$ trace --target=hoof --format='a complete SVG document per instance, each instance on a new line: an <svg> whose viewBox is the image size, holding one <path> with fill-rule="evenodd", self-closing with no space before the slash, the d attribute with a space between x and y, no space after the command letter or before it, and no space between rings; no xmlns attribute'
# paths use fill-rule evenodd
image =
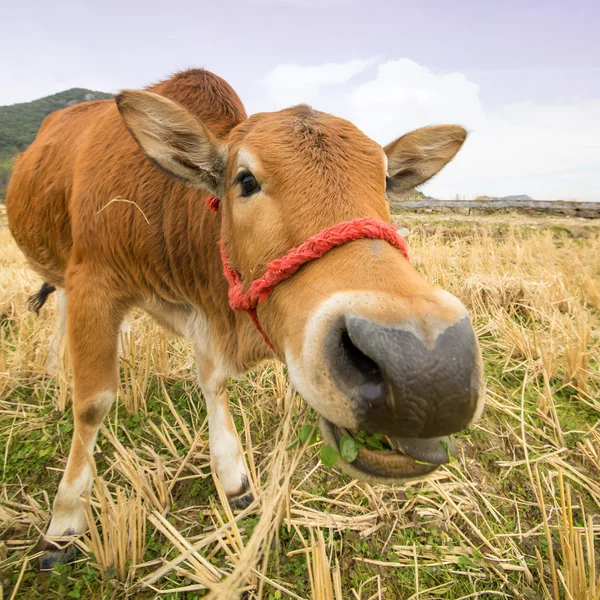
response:
<svg viewBox="0 0 600 600"><path fill-rule="evenodd" d="M47 551L42 554L39 560L39 570L42 572L51 572L57 564L63 564L65 561L65 556L66 552L58 550L53 550L51 551Z"/></svg>
<svg viewBox="0 0 600 600"><path fill-rule="evenodd" d="M252 492L248 492L242 495L234 497L229 499L229 502L231 506L236 508L243 509L247 507L254 501L254 497Z"/></svg>
<svg viewBox="0 0 600 600"><path fill-rule="evenodd" d="M59 546L56 544L46 540L42 540L40 543L40 549L43 553L39 559L39 568L40 572L49 572L53 571L55 566L59 564L66 564L74 561L78 554L78 548L74 544L66 542L63 546Z"/></svg>
<svg viewBox="0 0 600 600"><path fill-rule="evenodd" d="M232 507L243 509L247 507L254 501L254 497L250 489L249 483L247 478L245 475L242 479L242 487L239 493L233 496L228 497L229 503Z"/></svg>

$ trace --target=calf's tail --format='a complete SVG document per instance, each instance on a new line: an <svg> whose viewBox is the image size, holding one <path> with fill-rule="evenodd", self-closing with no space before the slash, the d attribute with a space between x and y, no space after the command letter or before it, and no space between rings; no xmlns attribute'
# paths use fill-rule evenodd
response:
<svg viewBox="0 0 600 600"><path fill-rule="evenodd" d="M56 289L56 287L44 282L41 287L39 291L28 298L27 305L28 310L35 313L39 315L39 312L45 303L49 295L53 293Z"/></svg>

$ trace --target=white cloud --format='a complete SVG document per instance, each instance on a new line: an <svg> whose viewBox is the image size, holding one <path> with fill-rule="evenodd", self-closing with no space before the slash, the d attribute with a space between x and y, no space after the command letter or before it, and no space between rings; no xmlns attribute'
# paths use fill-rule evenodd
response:
<svg viewBox="0 0 600 600"><path fill-rule="evenodd" d="M280 108L301 102L310 102L316 107L349 119L380 143L384 144L415 128L434 123L460 123L470 130L469 139L453 163L424 188L425 192L440 197L473 197L480 194L503 195L525 193L541 199L576 198L583 200L600 200L600 100L558 105L523 102L504 106L500 110L486 111L479 98L479 86L461 73L437 73L406 58L380 64L371 75L371 61L352 61L348 63L303 67L295 65L279 65L262 81L271 101ZM372 77L367 81L355 82L354 77L363 71Z"/></svg>
<svg viewBox="0 0 600 600"><path fill-rule="evenodd" d="M384 63L378 66L376 77L360 85L350 92L345 101L350 107L353 119L371 136L381 142L391 141L401 132L434 123L459 123L471 128L480 126L485 119L479 98L479 86L469 80L460 73L453 73L437 75L428 69L408 59L401 59Z"/></svg>
<svg viewBox="0 0 600 600"><path fill-rule="evenodd" d="M269 72L261 82L262 87L266 90L269 102L273 108L280 109L299 103L311 103L317 100L324 87L345 84L372 64L372 60L361 60L357 59L342 63L327 63L316 66L304 66L289 64L279 65Z"/></svg>

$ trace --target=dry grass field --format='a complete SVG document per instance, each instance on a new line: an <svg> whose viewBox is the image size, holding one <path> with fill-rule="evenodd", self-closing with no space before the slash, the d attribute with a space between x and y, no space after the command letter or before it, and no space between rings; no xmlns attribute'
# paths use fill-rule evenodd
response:
<svg viewBox="0 0 600 600"><path fill-rule="evenodd" d="M122 390L97 443L97 476L88 511L90 531L79 543L78 561L42 578L37 573L37 541L48 522L51 504L70 445L71 423L68 359L53 378L43 368L54 325L54 298L38 317L26 311L26 298L39 287L39 278L28 270L7 229L0 226L0 599L97 598L283 598L331 600L508 598L600 600L600 228L599 224L509 217L485 219L405 215L399 220L411 229L408 240L415 266L427 277L461 298L470 310L484 353L489 401L481 423L459 436L459 458L425 481L392 488L359 483L319 463L319 442L292 445L302 427L317 420L291 387L281 364L269 364L228 387L235 417L241 435L257 501L243 511L230 511L210 471L206 411L195 381L192 350L181 339L170 338L148 318L134 314L130 350L121 360Z"/></svg>

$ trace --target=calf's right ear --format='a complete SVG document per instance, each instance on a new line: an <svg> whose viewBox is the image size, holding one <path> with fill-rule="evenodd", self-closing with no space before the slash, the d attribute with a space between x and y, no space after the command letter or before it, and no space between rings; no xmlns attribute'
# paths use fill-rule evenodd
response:
<svg viewBox="0 0 600 600"><path fill-rule="evenodd" d="M193 187L203 188L220 197L224 189L227 150L196 117L183 107L168 99L155 93L135 90L126 90L117 95L116 101L119 112L127 128L145 155L171 176Z"/></svg>

